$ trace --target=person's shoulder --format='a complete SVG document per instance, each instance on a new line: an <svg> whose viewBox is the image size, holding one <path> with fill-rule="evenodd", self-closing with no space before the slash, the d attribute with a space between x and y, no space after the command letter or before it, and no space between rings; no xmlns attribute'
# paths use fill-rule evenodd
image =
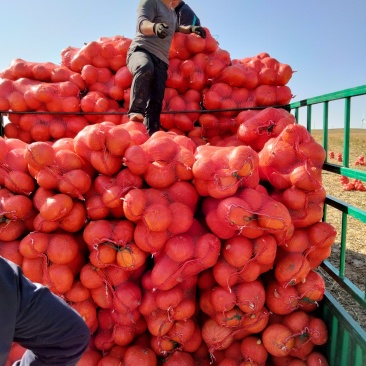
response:
<svg viewBox="0 0 366 366"><path fill-rule="evenodd" d="M7 259L1 256L0 257L0 282L12 282L15 278L19 277L20 271L20 269L18 265Z"/></svg>

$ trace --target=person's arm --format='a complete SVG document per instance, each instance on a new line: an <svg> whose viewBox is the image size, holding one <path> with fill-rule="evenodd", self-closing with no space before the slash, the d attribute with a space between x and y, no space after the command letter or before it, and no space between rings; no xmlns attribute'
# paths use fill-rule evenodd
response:
<svg viewBox="0 0 366 366"><path fill-rule="evenodd" d="M164 38L169 34L168 30L169 26L164 23L154 23L150 21L146 20L145 20L140 23L140 32L147 36L151 36L156 35L160 38Z"/></svg>
<svg viewBox="0 0 366 366"><path fill-rule="evenodd" d="M90 339L90 331L85 322L78 313L65 302L42 285L33 283L24 276L18 266L0 257L0 270L1 282L6 284L6 294L2 293L2 299L12 299L13 312L9 307L10 316L15 316L14 328L13 332L14 336L11 340L20 344L27 349L22 359L15 364L21 366L29 365L36 366L50 365L55 366L74 366L78 361L88 346ZM8 333L8 337L12 337L12 333ZM2 314L3 318L8 314Z"/></svg>
<svg viewBox="0 0 366 366"><path fill-rule="evenodd" d="M148 20L143 20L140 25L140 32L145 35L148 36L150 36L155 35L154 28L154 23Z"/></svg>
<svg viewBox="0 0 366 366"><path fill-rule="evenodd" d="M194 33L202 37L202 38L206 38L206 32L204 28L200 26L188 26L180 25L178 29L178 31L185 34Z"/></svg>
<svg viewBox="0 0 366 366"><path fill-rule="evenodd" d="M186 26L188 25L180 25L178 29L179 29L179 32L186 34L192 33L191 32L191 27L190 25Z"/></svg>

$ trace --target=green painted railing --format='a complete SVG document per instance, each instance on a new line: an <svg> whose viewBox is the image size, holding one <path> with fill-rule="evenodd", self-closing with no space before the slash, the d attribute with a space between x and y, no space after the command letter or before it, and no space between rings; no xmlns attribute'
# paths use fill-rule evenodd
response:
<svg viewBox="0 0 366 366"><path fill-rule="evenodd" d="M328 327L329 335L329 342L324 346L324 351L331 366L349 365L366 366L366 333L330 293L326 292L325 299L322 304L320 311ZM322 121L323 125L323 138L322 145L328 154L328 131L329 105L332 101L344 100L343 147L343 160L342 165L331 164L326 160L323 166L323 170L347 177L366 181L366 171L350 168L349 163L351 120L351 101L353 97L366 95L366 85L357 87L311 98L290 104L291 111L294 113L297 123L305 124L299 120L299 108L306 108L306 127L311 133L312 119L312 106L319 104L323 105ZM327 194L324 210L324 221L327 221L327 207L331 206L341 212L340 252L339 270L327 260L322 263L322 269L364 309L366 309L366 290L362 290L345 276L347 250L347 226L349 215L363 223L364 231L359 234L366 238L366 211L362 210L332 196Z"/></svg>
<svg viewBox="0 0 366 366"><path fill-rule="evenodd" d="M366 95L366 85L348 89L311 98L290 104L291 110L293 110L297 122L300 123L299 116L299 108L307 108L306 121L307 128L311 133L312 117L312 107L317 104L323 104L323 140L322 144L328 154L328 115L329 103L336 100L344 100L345 105L344 110L344 123L343 127L344 137L343 166L331 164L326 160L323 167L324 170L351 178L358 179L362 181L366 181L366 172L351 168L349 166L350 130L351 98L362 95ZM341 239L341 257L339 270L337 269L326 260L322 266L333 279L337 282L366 310L366 291L362 291L353 284L344 276L345 270L347 220L349 215L366 224L366 216L366 212L355 207L334 197L327 195L324 214L324 221L326 218L327 206L332 206L342 212ZM366 233L366 225L365 226L365 235Z"/></svg>

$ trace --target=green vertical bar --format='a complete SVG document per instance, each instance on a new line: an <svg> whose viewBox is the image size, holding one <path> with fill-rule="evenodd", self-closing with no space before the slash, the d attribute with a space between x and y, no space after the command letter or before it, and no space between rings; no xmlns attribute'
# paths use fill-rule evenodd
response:
<svg viewBox="0 0 366 366"><path fill-rule="evenodd" d="M326 220L327 216L327 211L328 205L325 204L323 210L323 216L322 221L328 221Z"/></svg>
<svg viewBox="0 0 366 366"><path fill-rule="evenodd" d="M295 110L295 114L294 114L296 122L298 123L299 115L299 107L296 107Z"/></svg>
<svg viewBox="0 0 366 366"><path fill-rule="evenodd" d="M323 146L326 152L326 162L328 158L328 120L329 102L327 101L323 103Z"/></svg>
<svg viewBox="0 0 366 366"><path fill-rule="evenodd" d="M349 156L350 136L350 119L351 101L351 97L346 97L345 100L344 122L344 150L343 155L344 165L345 167L349 167Z"/></svg>
<svg viewBox="0 0 366 366"><path fill-rule="evenodd" d="M356 345L355 355L354 364L357 365L363 365L362 361L363 357L363 353L361 347L358 345Z"/></svg>
<svg viewBox="0 0 366 366"><path fill-rule="evenodd" d="M341 348L338 350L342 351L341 354L341 361L339 364L339 366L344 365L353 365L357 366L353 363L349 363L347 360L349 360L350 345L350 341L349 334L348 332L344 330L343 332Z"/></svg>
<svg viewBox="0 0 366 366"><path fill-rule="evenodd" d="M328 130L329 110L329 103L330 102L326 101L323 104L323 146L326 152L326 156L325 160L327 163L328 159L328 135L329 137ZM327 213L327 209L328 205L324 205L323 216L323 221L326 221Z"/></svg>
<svg viewBox="0 0 366 366"><path fill-rule="evenodd" d="M312 129L311 123L311 119L312 115L311 117L312 106L310 105L308 105L307 108L307 129L310 133Z"/></svg>
<svg viewBox="0 0 366 366"><path fill-rule="evenodd" d="M342 223L341 228L342 226L341 239L341 244L340 263L340 269L339 273L340 277L344 277L345 268L346 252L346 247L347 227L347 221L348 217L346 213L342 213Z"/></svg>
<svg viewBox="0 0 366 366"><path fill-rule="evenodd" d="M337 351L339 348L339 340L340 338L338 333L339 327L339 323L337 318L333 316L332 320L331 331L331 335L330 339L331 341L329 355L328 355L330 366L335 366L336 364L336 359Z"/></svg>

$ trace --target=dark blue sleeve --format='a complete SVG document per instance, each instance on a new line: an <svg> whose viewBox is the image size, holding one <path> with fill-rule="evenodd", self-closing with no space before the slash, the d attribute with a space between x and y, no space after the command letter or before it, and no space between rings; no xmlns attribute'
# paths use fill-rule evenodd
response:
<svg viewBox="0 0 366 366"><path fill-rule="evenodd" d="M17 307L17 285L16 285L14 269L5 260L0 257L0 307L0 365L5 365L11 345L13 341L16 321Z"/></svg>
<svg viewBox="0 0 366 366"><path fill-rule="evenodd" d="M177 12L178 21L179 25L190 25L201 26L200 21L199 19L192 9L186 4L182 5Z"/></svg>
<svg viewBox="0 0 366 366"><path fill-rule="evenodd" d="M24 366L43 366L47 365L60 366L74 366L78 361L88 346L90 338L90 331L83 319L60 298L41 285L33 283L23 276L19 267L0 257L0 282L6 285L6 299L10 299L6 309L10 315L9 320L0 318L7 325L7 329L14 328L12 333L3 334L3 326L0 330L0 339L13 336L13 339L7 339L7 342L17 342L27 349L19 365ZM1 317L7 318L7 313L1 312Z"/></svg>

